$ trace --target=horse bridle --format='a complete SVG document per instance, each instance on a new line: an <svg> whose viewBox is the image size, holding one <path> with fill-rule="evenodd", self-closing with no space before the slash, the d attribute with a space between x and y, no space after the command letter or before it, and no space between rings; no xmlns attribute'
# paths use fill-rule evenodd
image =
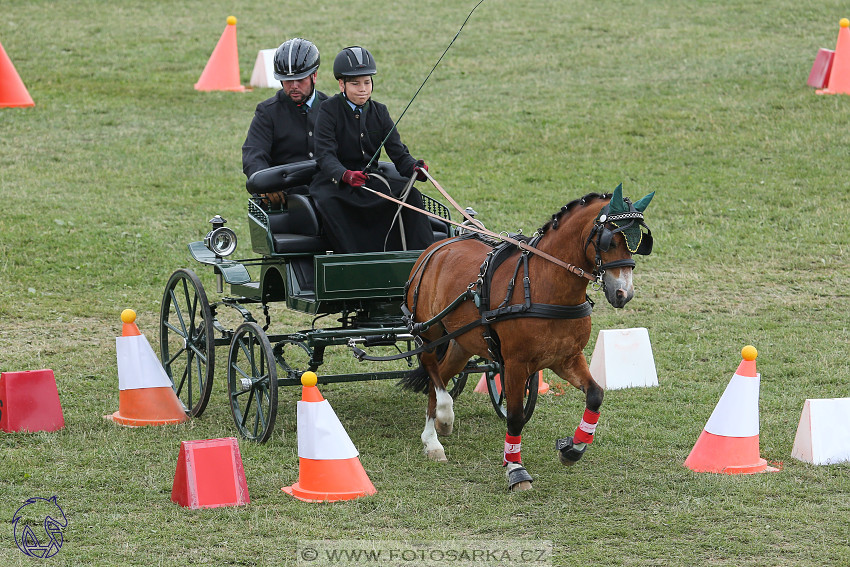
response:
<svg viewBox="0 0 850 567"><path fill-rule="evenodd" d="M621 213L610 214L610 203L605 205L596 219L585 244L585 252L592 243L595 249L595 267L594 274L596 283L604 286L603 279L606 270L615 268L628 267L633 268L637 265L632 258L621 259L603 263L601 254L608 251L616 234L623 233L623 238L630 253L634 254L647 255L651 254L653 242L651 232L644 222L644 214L636 209L628 198L624 198L623 202L629 206L629 211ZM625 230L636 227L639 231L641 227L646 229L646 233L641 232L640 243L632 250L626 240Z"/></svg>

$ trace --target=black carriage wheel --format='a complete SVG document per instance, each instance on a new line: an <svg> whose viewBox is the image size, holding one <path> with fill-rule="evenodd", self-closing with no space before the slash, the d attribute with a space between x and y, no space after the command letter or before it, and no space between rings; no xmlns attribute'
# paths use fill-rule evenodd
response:
<svg viewBox="0 0 850 567"><path fill-rule="evenodd" d="M227 373L228 389L232 414L239 433L247 439L263 443L269 439L273 431L277 410L278 388L277 371L270 342L261 327L256 322L246 322L239 326L233 336L229 351Z"/></svg>
<svg viewBox="0 0 850 567"><path fill-rule="evenodd" d="M461 373L452 377L447 385L449 394L453 400L457 398L463 390L467 382L468 374L464 373Z"/></svg>
<svg viewBox="0 0 850 567"><path fill-rule="evenodd" d="M506 419L507 415L502 374L491 371L485 373L490 400L498 416L503 419ZM527 378L524 406L523 410L526 423L531 418L537 401L539 384L539 374L536 372ZM499 381L498 388L496 383L497 379Z"/></svg>
<svg viewBox="0 0 850 567"><path fill-rule="evenodd" d="M160 317L160 349L161 361L177 395L185 407L188 415L198 417L203 413L211 395L214 372L214 336L212 311L200 279L191 269L181 269L174 272L169 279L162 299Z"/></svg>

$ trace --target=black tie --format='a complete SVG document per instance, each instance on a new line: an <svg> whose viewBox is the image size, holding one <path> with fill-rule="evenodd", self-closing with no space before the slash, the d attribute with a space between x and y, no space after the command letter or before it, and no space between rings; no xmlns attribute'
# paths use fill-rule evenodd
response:
<svg viewBox="0 0 850 567"><path fill-rule="evenodd" d="M354 115L356 119L359 119L361 115L362 110L362 106L359 106L355 107Z"/></svg>

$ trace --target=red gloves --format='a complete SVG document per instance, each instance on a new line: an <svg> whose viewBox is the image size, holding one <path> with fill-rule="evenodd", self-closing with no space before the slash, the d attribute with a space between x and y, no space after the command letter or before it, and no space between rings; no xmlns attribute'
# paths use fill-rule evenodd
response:
<svg viewBox="0 0 850 567"><path fill-rule="evenodd" d="M360 187L364 185L368 180L368 176L364 173L360 171L346 170L342 177L342 181L347 184L354 187Z"/></svg>
<svg viewBox="0 0 850 567"><path fill-rule="evenodd" d="M423 182L428 180L425 175L421 170L428 171L428 167L423 160L417 160L416 165L415 163L414 171L417 175L416 176L417 181Z"/></svg>

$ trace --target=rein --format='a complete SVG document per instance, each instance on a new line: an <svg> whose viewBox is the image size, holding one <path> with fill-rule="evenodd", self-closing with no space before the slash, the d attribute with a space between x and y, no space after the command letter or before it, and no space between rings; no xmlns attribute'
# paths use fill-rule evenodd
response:
<svg viewBox="0 0 850 567"><path fill-rule="evenodd" d="M602 273L589 273L582 268L563 261L524 242L505 235L497 234L480 227L481 223L477 221L461 208L457 203L425 169L419 169L435 187L450 203L455 209L459 211L469 224L459 223L422 209L365 186L361 188L392 202L433 218L453 225L468 231L511 243L524 252L534 254L568 271L573 274L598 284L602 284Z"/></svg>

